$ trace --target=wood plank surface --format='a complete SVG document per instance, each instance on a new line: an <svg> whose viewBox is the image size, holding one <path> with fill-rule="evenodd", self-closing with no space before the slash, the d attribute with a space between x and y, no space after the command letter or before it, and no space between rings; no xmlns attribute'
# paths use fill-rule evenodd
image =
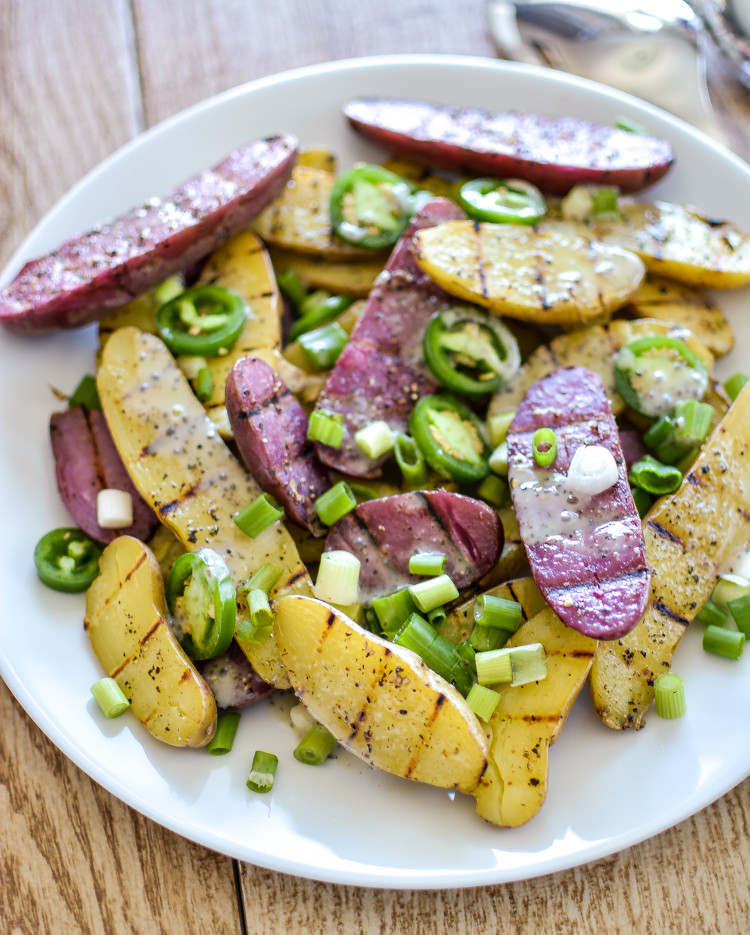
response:
<svg viewBox="0 0 750 935"><path fill-rule="evenodd" d="M669 935L750 932L750 779L710 807L662 835L593 865L513 885L415 893L318 884L242 864L236 874L233 862L182 839L134 812L94 784L49 742L0 683L0 933L39 935L46 933L264 933L476 935L492 932L619 933L654 931ZM299 65L369 54L419 51L495 55L485 25L483 0L276 0L58 0L0 0L0 265L4 264L30 227L86 171L142 129L203 98L253 78ZM749 96L719 73L713 94L736 151L750 155Z"/></svg>

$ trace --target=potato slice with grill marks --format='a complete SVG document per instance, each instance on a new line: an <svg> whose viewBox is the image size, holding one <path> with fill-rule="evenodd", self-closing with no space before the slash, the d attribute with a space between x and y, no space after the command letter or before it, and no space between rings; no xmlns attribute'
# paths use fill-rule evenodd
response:
<svg viewBox="0 0 750 935"><path fill-rule="evenodd" d="M458 297L487 307L495 313L542 324L579 325L607 319L612 312L626 304L641 283L645 271L643 263L635 254L616 246L609 246L593 239L591 230L584 225L554 220L543 221L534 226L478 223L468 220L454 220L420 231L415 236L415 252L419 265L445 290Z"/></svg>
<svg viewBox="0 0 750 935"><path fill-rule="evenodd" d="M339 611L314 598L290 596L279 601L274 626L275 637L293 689L307 709L352 753L374 766L403 777L441 787L469 792L478 784L486 765L487 742L484 732L462 696L453 687L427 667L418 656L363 629Z"/></svg>
<svg viewBox="0 0 750 935"><path fill-rule="evenodd" d="M169 625L162 576L156 557L141 541L129 536L120 536L106 548L101 557L99 574L87 592L84 626L96 654L108 676L114 678L130 701L132 711L155 738L174 746L198 747L207 744L215 732L217 712L213 695L176 640Z"/></svg>

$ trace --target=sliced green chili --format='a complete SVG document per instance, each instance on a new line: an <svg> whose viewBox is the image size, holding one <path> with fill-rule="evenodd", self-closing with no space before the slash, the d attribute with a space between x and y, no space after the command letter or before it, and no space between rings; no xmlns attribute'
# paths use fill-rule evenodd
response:
<svg viewBox="0 0 750 935"><path fill-rule="evenodd" d="M399 176L379 166L373 165L360 165L344 173L337 179L330 196L330 211L332 227L339 237L348 242L367 249L379 249L393 246L404 231L414 211L414 201L411 185Z"/></svg>
<svg viewBox="0 0 750 935"><path fill-rule="evenodd" d="M158 333L167 346L174 354L210 357L229 350L234 344L244 328L246 321L246 311L244 301L237 293L216 285L202 285L188 289L160 306L156 314L156 325Z"/></svg>
<svg viewBox="0 0 750 935"><path fill-rule="evenodd" d="M468 181L459 188L458 201L469 216L477 220L494 223L504 223L532 225L542 218L546 212L545 198L537 187L527 181L519 179L506 179L481 178Z"/></svg>
<svg viewBox="0 0 750 935"><path fill-rule="evenodd" d="M38 576L44 584L54 590L69 593L76 593L87 589L97 576L99 571L99 561L102 551L102 547L81 530L75 527L54 529L43 536L36 545L34 551L34 562Z"/></svg>
<svg viewBox="0 0 750 935"><path fill-rule="evenodd" d="M702 399L708 387L709 375L705 364L699 356L682 341L666 336L650 336L636 339L621 349L616 356L614 372L616 388L626 404L632 409L642 415L657 419L672 412L679 399Z"/></svg>
<svg viewBox="0 0 750 935"><path fill-rule="evenodd" d="M682 475L678 468L671 465L666 465L649 455L646 455L632 465L629 476L630 482L638 487L655 496L660 496L676 491L682 483Z"/></svg>
<svg viewBox="0 0 750 935"><path fill-rule="evenodd" d="M429 395L421 398L412 411L409 423L410 432L428 464L441 476L465 482L480 481L489 473L488 455L479 420L467 406L446 396Z"/></svg>
<svg viewBox="0 0 750 935"><path fill-rule="evenodd" d="M186 630L180 641L183 648L191 659L202 660L210 659L220 655L227 650L233 638L236 618L236 592L229 570L223 558L212 549L202 549L195 552L187 553L179 557L172 567L166 586L166 599L170 612L175 615L178 597L182 599Z"/></svg>

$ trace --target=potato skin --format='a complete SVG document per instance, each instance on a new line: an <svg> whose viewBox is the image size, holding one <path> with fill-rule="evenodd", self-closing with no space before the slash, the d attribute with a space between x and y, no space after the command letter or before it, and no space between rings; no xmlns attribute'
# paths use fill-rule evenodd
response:
<svg viewBox="0 0 750 935"><path fill-rule="evenodd" d="M108 545L100 558L100 573L87 592L84 626L96 654L108 676L114 678L130 701L133 712L155 738L173 746L199 747L207 744L215 733L217 712L213 695L176 640L169 625L162 578L157 559L146 545L131 536L121 536Z"/></svg>

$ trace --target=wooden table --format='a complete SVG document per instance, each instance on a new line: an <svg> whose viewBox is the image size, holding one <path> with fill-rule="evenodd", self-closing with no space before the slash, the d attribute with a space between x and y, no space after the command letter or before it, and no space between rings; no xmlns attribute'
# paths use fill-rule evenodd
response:
<svg viewBox="0 0 750 935"><path fill-rule="evenodd" d="M703 812L658 837L594 865L520 883L478 889L408 893L319 884L244 865L196 846L140 816L89 780L49 742L0 683L0 932L29 935L73 933L322 933L407 933L415 935L509 931L517 933L741 933L749 931L750 781L745 782ZM139 132L188 105L237 84L298 65L376 53L439 52L494 56L485 27L483 0L131 0L0 0L0 267L29 229L85 172ZM749 94L714 68L715 96L735 149L750 156Z"/></svg>

